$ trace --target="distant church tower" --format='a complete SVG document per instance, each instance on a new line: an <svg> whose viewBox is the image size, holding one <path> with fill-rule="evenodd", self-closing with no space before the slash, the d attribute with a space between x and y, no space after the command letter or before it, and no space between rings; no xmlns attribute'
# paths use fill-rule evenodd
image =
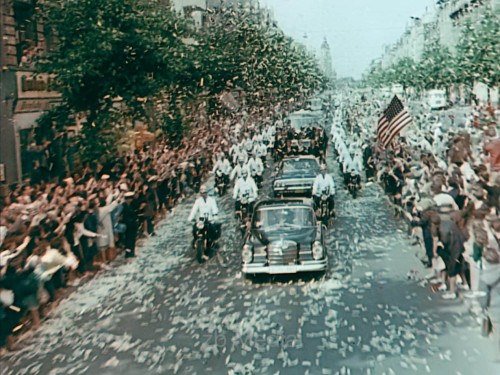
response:
<svg viewBox="0 0 500 375"><path fill-rule="evenodd" d="M330 47L327 41L326 36L320 48L319 55L319 60L320 66L324 74L333 81L336 79L336 74L333 68L332 56L331 54Z"/></svg>

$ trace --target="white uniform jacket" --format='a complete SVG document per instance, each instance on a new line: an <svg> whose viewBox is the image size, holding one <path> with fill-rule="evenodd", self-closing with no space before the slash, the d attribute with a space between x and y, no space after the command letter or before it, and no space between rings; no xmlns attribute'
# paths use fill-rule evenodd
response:
<svg viewBox="0 0 500 375"><path fill-rule="evenodd" d="M219 211L217 205L216 200L212 197L207 197L206 199L203 197L198 197L194 205L188 218L188 221L193 221L191 220L202 218L206 218L210 221L213 221L217 216Z"/></svg>
<svg viewBox="0 0 500 375"><path fill-rule="evenodd" d="M262 175L262 174L264 170L263 164L261 159L259 158L251 157L253 158L250 158L247 164L250 174L253 175L257 174L258 175Z"/></svg>
<svg viewBox="0 0 500 375"><path fill-rule="evenodd" d="M249 202L253 202L257 199L258 195L258 189L254 180L252 177L248 176L246 179L240 178L236 182L233 193L233 199L240 200L243 195L247 194Z"/></svg>
<svg viewBox="0 0 500 375"><path fill-rule="evenodd" d="M333 179L331 175L327 174L326 173L324 177L322 174L319 174L314 181L312 193L313 195L318 196L322 194L325 190L329 189L329 194L334 196L335 192L335 184Z"/></svg>

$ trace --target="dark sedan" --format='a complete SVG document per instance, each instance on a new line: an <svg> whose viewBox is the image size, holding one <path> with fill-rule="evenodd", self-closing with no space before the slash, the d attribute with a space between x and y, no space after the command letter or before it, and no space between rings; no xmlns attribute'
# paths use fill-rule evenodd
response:
<svg viewBox="0 0 500 375"><path fill-rule="evenodd" d="M242 252L242 272L247 275L260 274L284 274L326 270L328 261L325 245L325 227L316 221L316 217L311 201L304 199L275 199L260 202L256 205L249 232L246 237Z"/></svg>
<svg viewBox="0 0 500 375"><path fill-rule="evenodd" d="M310 197L312 194L312 189L314 181L320 170L318 159L311 155L306 156L302 156L283 159L278 168L273 184L273 193L275 197L292 196L299 196Z"/></svg>

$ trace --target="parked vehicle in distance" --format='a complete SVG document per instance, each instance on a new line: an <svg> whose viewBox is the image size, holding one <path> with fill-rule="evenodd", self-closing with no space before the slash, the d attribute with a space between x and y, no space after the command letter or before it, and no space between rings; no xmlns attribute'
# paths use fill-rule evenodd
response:
<svg viewBox="0 0 500 375"><path fill-rule="evenodd" d="M446 94L445 90L441 90L435 89L437 90L429 90L427 93L427 103L430 109L432 110L436 110L443 109L447 107Z"/></svg>
<svg viewBox="0 0 500 375"><path fill-rule="evenodd" d="M396 95L401 96L404 94L404 89L402 85L400 84L393 84L391 88L391 90L392 94Z"/></svg>
<svg viewBox="0 0 500 375"><path fill-rule="evenodd" d="M256 206L249 230L242 249L242 273L246 275L265 274L288 274L302 272L320 272L327 269L328 262L325 244L326 228L316 218L312 201L307 199L272 199L259 202Z"/></svg>

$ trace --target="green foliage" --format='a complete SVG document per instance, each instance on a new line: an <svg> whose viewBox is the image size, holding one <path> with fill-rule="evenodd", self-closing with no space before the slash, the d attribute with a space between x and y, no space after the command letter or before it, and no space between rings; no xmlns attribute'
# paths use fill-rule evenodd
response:
<svg viewBox="0 0 500 375"><path fill-rule="evenodd" d="M133 108L137 107L137 98L153 94L165 85L182 79L184 66L188 58L181 56L185 48L179 36L185 31L181 22L165 8L153 6L154 2L144 2L132 0L83 0L79 1L65 0L41 0L42 13L59 36L59 46L41 66L43 70L55 73L57 86L70 106L76 110L98 109L106 105L109 98L121 97Z"/></svg>
<svg viewBox="0 0 500 375"><path fill-rule="evenodd" d="M224 91L237 89L247 93L247 104L254 107L261 106L271 98L281 101L309 94L320 88L324 80L314 59L303 49L297 46L291 38L285 36L282 31L271 25L262 23L259 18L243 10L227 9L221 9L213 16L214 22L210 23L206 29L202 31L200 37L200 54L196 56L197 64L202 68L205 88L212 94L217 95Z"/></svg>
<svg viewBox="0 0 500 375"><path fill-rule="evenodd" d="M39 6L46 23L52 27L58 36L58 48L49 55L47 59L39 62L39 70L55 74L57 88L62 94L63 102L74 113L82 112L87 113L91 129L82 133L84 138L87 133L92 136L83 150L89 150L100 143L108 151L108 143L98 141L99 137L108 138L102 132L117 118L112 99L120 97L123 105L132 117L139 118L145 115L144 102L143 98L156 95L163 87L190 81L186 70L190 65L187 55L187 48L180 38L187 33L187 26L165 7L155 2L146 2L134 0L78 0L40 0Z"/></svg>
<svg viewBox="0 0 500 375"><path fill-rule="evenodd" d="M39 0L39 13L58 36L58 48L38 63L41 71L55 74L57 90L61 91L65 110L57 109L50 112L44 121L48 124L69 122L70 115L83 112L88 120L79 138L80 151L84 153L84 159L91 160L101 154L113 155L117 126L123 126L125 116L130 122L141 119L155 129L161 129L176 137L185 129L184 114L190 103L201 99L215 104L209 110L217 111L220 94L227 91L240 91L251 109L269 106L278 101L297 100L310 95L324 84L324 78L319 72L315 59L274 26L264 23L258 15L242 9L222 9L213 14L213 21L200 31L195 31L186 20L182 20L161 0Z"/></svg>
<svg viewBox="0 0 500 375"><path fill-rule="evenodd" d="M454 58L448 48L440 45L439 43L434 43L425 49L420 65L419 76L417 81L419 82L419 87L424 89L445 88L458 81L454 67Z"/></svg>
<svg viewBox="0 0 500 375"><path fill-rule="evenodd" d="M455 68L458 74L464 82L471 86L475 80L482 82L491 87L499 85L499 74L498 63L500 59L500 15L488 6L477 23L468 22L466 23L459 42L457 46L457 56Z"/></svg>

